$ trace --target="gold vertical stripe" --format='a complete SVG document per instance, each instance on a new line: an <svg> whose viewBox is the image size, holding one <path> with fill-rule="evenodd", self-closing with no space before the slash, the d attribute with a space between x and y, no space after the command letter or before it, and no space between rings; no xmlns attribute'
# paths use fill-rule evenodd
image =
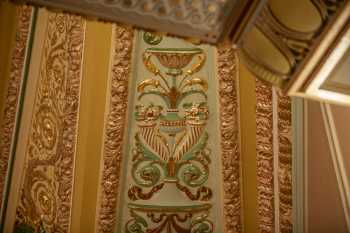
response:
<svg viewBox="0 0 350 233"><path fill-rule="evenodd" d="M15 27L12 27L11 19L3 21L8 24L0 26L0 28L4 27L9 34L6 36L0 33L0 38L5 38L12 37L12 29L16 29L16 37L14 38L14 44L13 48L10 52L11 56L6 56L7 52L2 50L0 57L5 59L9 57L8 61L10 62L9 69L9 76L7 88L3 89L6 94L4 101L4 107L0 106L0 150L0 209L2 206L5 184L8 171L8 164L11 152L11 148L13 140L16 120L16 116L18 112L18 108L21 86L24 73L26 52L28 47L28 40L31 23L32 11L32 7L26 6L22 6L17 9L16 15L14 12L10 13L13 10L7 7L2 10L8 10L11 18L15 18L18 16ZM0 80L6 80L6 65L1 67ZM9 49L13 47L7 44ZM7 62L5 61L1 61L2 64ZM2 88L0 88L0 93L2 93ZM3 22L1 17L0 22ZM0 14L3 15L4 11Z"/></svg>
<svg viewBox="0 0 350 233"><path fill-rule="evenodd" d="M113 29L114 37L113 45L110 83L108 104L109 104L108 114L106 119L105 126L102 165L102 171L99 198L99 205L96 228L98 233L113 233L117 225L117 216L118 198L120 191L120 178L121 167L123 159L123 146L124 131L126 123L126 119L128 98L128 84L131 73L131 63L134 33L132 28L120 26L116 24Z"/></svg>
<svg viewBox="0 0 350 233"><path fill-rule="evenodd" d="M254 76L249 72L245 66L241 65L240 68L239 89L240 103L240 118L241 140L242 168L243 198L243 205L244 233L256 233L258 228L258 222L257 211L258 207L257 200L257 167L256 144L256 104L256 94L255 89L256 85Z"/></svg>
<svg viewBox="0 0 350 233"><path fill-rule="evenodd" d="M286 96L281 92L278 92L278 128L279 150L278 156L279 158L279 170L278 174L279 188L279 194L280 204L279 208L280 218L280 233L289 233L293 232L292 215L292 128L291 121L292 123L291 101L290 97Z"/></svg>
<svg viewBox="0 0 350 233"><path fill-rule="evenodd" d="M75 233L84 232L94 232L98 191L100 163L101 157L102 144L107 86L109 69L109 64L111 49L112 25L105 23L93 21L87 21L86 26L84 47L83 66L83 73L79 122L77 151L75 172L74 177L74 191L72 211L72 228L71 232Z"/></svg>
<svg viewBox="0 0 350 233"><path fill-rule="evenodd" d="M272 87L268 84L260 80L256 79L256 128L257 168L257 173L258 205L258 232L270 233L274 232L274 189L273 150L273 117L272 94Z"/></svg>
<svg viewBox="0 0 350 233"><path fill-rule="evenodd" d="M14 4L4 1L0 1L0 55L1 53L0 60L0 114L0 124L2 121L3 109L7 93L7 88L10 77L10 71L12 51L13 47L15 46L13 42L15 41L16 32L19 24L18 19L18 13L19 13Z"/></svg>
<svg viewBox="0 0 350 233"><path fill-rule="evenodd" d="M238 125L239 117L238 111L237 80L239 76L239 65L237 55L234 49L222 46L218 48L218 59L217 64L219 84L220 114L221 142L224 195L223 205L224 213L225 232L230 233L242 232L241 199L241 185L239 139L239 129Z"/></svg>
<svg viewBox="0 0 350 233"><path fill-rule="evenodd" d="M17 208L16 222L28 224L36 228L42 228L50 232L69 232L70 223L73 180L73 172L76 143L81 74L84 28L84 22L81 17L64 14L49 13L47 27L40 65L39 69L40 73L29 135L29 139L26 147L24 175L21 182L20 199Z"/></svg>

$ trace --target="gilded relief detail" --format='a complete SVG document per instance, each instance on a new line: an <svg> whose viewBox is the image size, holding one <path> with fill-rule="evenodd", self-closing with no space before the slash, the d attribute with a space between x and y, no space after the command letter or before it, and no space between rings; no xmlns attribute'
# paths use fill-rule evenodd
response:
<svg viewBox="0 0 350 233"><path fill-rule="evenodd" d="M224 193L223 205L225 218L224 222L226 230L225 232L230 233L242 232L241 211L240 178L240 164L239 141L238 110L238 100L236 83L238 76L238 59L235 50L230 47L225 47L223 46L218 49L218 73L219 87L220 109L221 139L222 166Z"/></svg>
<svg viewBox="0 0 350 233"><path fill-rule="evenodd" d="M279 205L280 220L280 231L283 233L289 233L293 232L292 215L292 138L292 122L291 101L290 97L286 96L282 93L278 91L278 128L279 150L279 169L278 173L279 185L279 200L280 206Z"/></svg>
<svg viewBox="0 0 350 233"><path fill-rule="evenodd" d="M139 82L137 88L138 94L135 115L137 130L135 137L135 143L131 158L131 176L134 184L129 188L128 195L130 202L128 206L131 218L125 223L125 232L135 232L136 228L140 232L154 233L159 232L175 232L179 233L192 232L213 232L214 226L212 222L208 217L212 205L206 202L212 199L213 192L211 188L206 186L210 170L209 166L211 162L211 152L207 145L209 135L205 129L209 114L207 103L207 94L208 84L206 80L196 75L202 68L206 60L205 52L198 48L147 48L143 54L143 63L153 77ZM173 198L160 192L164 189L171 189L175 188L186 197L184 201L189 200L192 205L180 206L176 203L172 205L155 205L153 198L156 193L166 198ZM136 200L146 200L145 204L137 204ZM191 201L202 201L200 204Z"/></svg>
<svg viewBox="0 0 350 233"><path fill-rule="evenodd" d="M256 116L256 120L257 126L256 130L257 156L257 163L258 207L258 222L259 232L270 233L274 232L274 180L273 170L274 166L273 159L274 154L273 151L273 116L272 93L272 87L268 84L260 80L256 79L256 93L257 97Z"/></svg>
<svg viewBox="0 0 350 233"><path fill-rule="evenodd" d="M126 118L128 98L128 85L131 69L131 62L134 32L132 28L121 26L116 24L113 26L114 38L114 44L112 70L110 88L110 103L105 129L105 136L103 156L103 165L101 183L100 199L98 218L97 232L102 233L112 233L116 227L118 200L121 171L121 165L123 161L123 146L124 130L126 122Z"/></svg>
<svg viewBox="0 0 350 233"><path fill-rule="evenodd" d="M32 14L33 14L33 8L29 6L21 6L19 9L19 13L16 38L14 47L12 52L9 82L4 109L3 122L0 129L0 210L4 194L5 182L8 171L8 164L11 152L12 140L13 140L16 120L16 116L18 112L18 108L21 86L25 68L25 59L28 46L28 41L30 30Z"/></svg>
<svg viewBox="0 0 350 233"><path fill-rule="evenodd" d="M280 232L289 233L293 231L292 218L292 166L291 117L291 99L283 94L280 90L276 90L276 101L273 101L273 91L270 85L261 81L257 80L256 86L257 102L257 142L258 196L259 232L274 232L278 228ZM278 159L278 163L274 165L274 158ZM272 111L274 107L278 110L276 112ZM278 147L278 150L274 151L274 146ZM275 202L275 198L278 198L278 202ZM278 125L274 129L274 124ZM273 140L274 135L277 140ZM278 216L274 215L279 212ZM277 183L277 187L273 186ZM274 203L278 203L277 207Z"/></svg>
<svg viewBox="0 0 350 233"><path fill-rule="evenodd" d="M72 193L73 171L76 143L80 88L84 31L85 25L84 20L80 17L64 14L49 13L48 23L41 61L40 73L33 113L29 138L26 150L25 167L21 188L20 200L17 209L16 224L17 228L23 224L31 226L37 231L57 232L68 232L70 223Z"/></svg>
<svg viewBox="0 0 350 233"><path fill-rule="evenodd" d="M154 48L145 50L144 57L144 63L148 70L156 76L152 79L147 79L138 84L139 101L149 95L157 95L164 101L164 105L156 105L152 103L148 105L140 104L136 106L136 118L139 131L135 137L137 144L134 152L132 172L133 178L137 186L133 186L129 191L129 199L137 199L132 189L139 187L153 187L164 182L172 182L192 200L206 200L210 199L212 191L203 185L209 175L210 151L206 147L208 135L204 130L209 113L206 104L206 91L208 87L207 82L200 78L192 78L192 75L199 71L205 62L205 55L201 49L158 49ZM158 57L160 63L168 69L165 76L151 61L152 56ZM198 103L184 102L185 98L195 94L203 96L203 101ZM199 61L183 75L182 69L188 65L196 55ZM188 187L199 187L196 191L197 195L192 194ZM180 107L183 108L181 113ZM162 175L166 176L161 179Z"/></svg>
<svg viewBox="0 0 350 233"><path fill-rule="evenodd" d="M158 233L162 232L167 233L207 233L213 232L214 226L212 222L208 218L207 214L202 214L210 211L211 206L210 204L206 204L199 206L164 206L160 207L154 206L149 206L133 204L129 204L130 213L133 218L126 222L126 233L139 232L146 232L142 230L147 228L146 233ZM150 223L156 226L151 228L145 219L148 219ZM189 227L184 226L187 222L191 222Z"/></svg>

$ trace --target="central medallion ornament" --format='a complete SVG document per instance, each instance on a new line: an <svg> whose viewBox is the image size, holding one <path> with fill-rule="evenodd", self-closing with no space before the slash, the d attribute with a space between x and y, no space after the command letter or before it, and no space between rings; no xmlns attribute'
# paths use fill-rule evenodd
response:
<svg viewBox="0 0 350 233"><path fill-rule="evenodd" d="M143 54L143 64L154 77L141 81L137 87L138 94L135 117L138 130L135 135L135 144L132 154L131 173L134 183L128 190L129 200L133 202L143 201L148 205L130 203L129 207L132 218L125 226L127 232L144 232L148 233L155 232L177 233L188 232L213 232L213 223L207 219L211 206L208 202L212 197L212 191L206 184L209 175L210 155L210 150L207 146L208 134L205 129L209 115L206 92L209 86L205 79L195 75L203 68L206 58L204 51L198 48L147 48ZM166 199L175 197L168 194L176 192L184 194L178 198L183 199L182 203L190 203L182 207L174 205L149 206L150 202L154 203L155 195L161 196L161 200L171 204L171 201ZM147 217L151 223L146 222Z"/></svg>

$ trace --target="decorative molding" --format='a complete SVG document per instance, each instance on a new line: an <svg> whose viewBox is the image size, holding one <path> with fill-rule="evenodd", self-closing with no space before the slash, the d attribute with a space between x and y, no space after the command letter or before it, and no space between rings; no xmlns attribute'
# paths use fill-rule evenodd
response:
<svg viewBox="0 0 350 233"><path fill-rule="evenodd" d="M342 76L346 77L347 74L345 65L350 49L350 1L347 1L347 4L342 7L342 11L338 13L334 20L333 26L328 31L320 43L319 48L312 56L312 62L310 62L302 69L300 69L300 74L297 80L291 84L287 94L298 96L344 105L350 105L350 85L346 84L346 81L342 81L340 80Z"/></svg>
<svg viewBox="0 0 350 233"><path fill-rule="evenodd" d="M279 177L279 145L279 136L278 125L279 121L278 116L278 96L277 91L278 91L276 87L272 87L272 104L273 126L272 134L273 140L273 178L274 200L274 232L280 232L280 208L279 210L280 203L280 199L279 192L280 186L278 177Z"/></svg>
<svg viewBox="0 0 350 233"><path fill-rule="evenodd" d="M220 115L221 135L221 148L224 198L223 196L223 204L225 232L230 233L237 233L242 232L241 200L240 165L239 141L238 108L237 80L239 76L239 71L238 58L235 50L229 47L221 46L218 49L217 68L219 84Z"/></svg>
<svg viewBox="0 0 350 233"><path fill-rule="evenodd" d="M320 103L324 125L326 130L331 156L333 163L334 170L336 177L343 208L348 231L350 233L350 191L349 180L347 175L342 151L339 142L338 135L330 105L324 103Z"/></svg>
<svg viewBox="0 0 350 233"><path fill-rule="evenodd" d="M293 228L292 216L293 212L292 203L292 148L291 101L289 97L284 95L281 91L271 87L271 85L257 79L256 82L257 107L256 111L257 131L257 143L258 197L258 218L259 232L292 232Z"/></svg>
<svg viewBox="0 0 350 233"><path fill-rule="evenodd" d="M257 166L258 212L258 232L270 233L274 232L275 219L274 212L274 175L273 140L273 116L272 93L272 87L268 84L256 79L256 93L257 99L256 114L257 132L256 130L257 144Z"/></svg>
<svg viewBox="0 0 350 233"><path fill-rule="evenodd" d="M33 8L29 6L21 6L18 10L19 13L16 31L16 37L14 47L11 54L10 77L5 103L3 115L3 121L0 130L0 205L0 209L2 208L2 204L4 200L5 189L6 189L5 185L8 173L8 167L12 149L16 123L17 123L17 117L23 78L24 78L26 57L29 44L29 37L33 13Z"/></svg>
<svg viewBox="0 0 350 233"><path fill-rule="evenodd" d="M277 108L278 110L278 141L279 149L278 153L279 165L278 169L279 199L279 220L279 227L281 233L289 233L293 232L293 221L292 217L293 212L292 197L292 112L291 99L280 91L277 92L278 98Z"/></svg>
<svg viewBox="0 0 350 233"><path fill-rule="evenodd" d="M243 47L243 48L239 50L239 53L240 57L249 70L257 77L261 80L267 82L268 82L278 87L283 87L284 83L285 85L284 79L285 81L288 77L284 74L283 74L276 70L272 70L269 65L268 65L261 61L262 62L256 62L254 56L252 55Z"/></svg>
<svg viewBox="0 0 350 233"><path fill-rule="evenodd" d="M106 20L111 20L115 22L128 24L146 29L150 29L188 38L197 38L206 42L213 43L217 43L229 36L234 44L238 43L246 31L252 24L255 17L267 0L248 0L244 1L230 0L207 0L195 1L161 0L154 1L144 0L112 0L108 1L100 0L78 0L74 1L64 0L53 0L49 1L41 0L19 0L22 2L44 6L57 8L71 12L78 13Z"/></svg>
<svg viewBox="0 0 350 233"><path fill-rule="evenodd" d="M117 213L120 182L121 170L121 165L123 161L123 142L126 119L128 99L128 84L131 72L131 60L132 56L134 32L132 28L115 24L113 30L114 35L113 46L113 55L111 67L109 110L106 121L105 130L102 169L101 185L99 197L99 207L97 219L97 232L102 233L112 233L117 225Z"/></svg>
<svg viewBox="0 0 350 233"><path fill-rule="evenodd" d="M32 228L36 231L61 232L69 232L72 200L73 174L76 144L81 77L82 59L84 41L85 21L80 17L64 14L49 13L48 23L40 70L40 74L28 143L26 148L25 167L24 173L21 183L20 199L17 208L16 227L20 229L24 225Z"/></svg>

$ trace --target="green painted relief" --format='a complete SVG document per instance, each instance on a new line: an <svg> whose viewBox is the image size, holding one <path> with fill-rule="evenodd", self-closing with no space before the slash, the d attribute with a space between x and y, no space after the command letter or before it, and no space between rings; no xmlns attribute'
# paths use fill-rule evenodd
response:
<svg viewBox="0 0 350 233"><path fill-rule="evenodd" d="M157 45L161 42L163 38L162 35L160 35L156 33L148 32L144 32L143 35L143 40L147 43L151 45Z"/></svg>
<svg viewBox="0 0 350 233"><path fill-rule="evenodd" d="M146 42L146 35L140 31L134 56L134 79L130 85L133 101L129 109L129 144L126 152L125 179L123 186L126 193L121 197L123 206L120 216L119 232L134 233L207 233L216 232L220 229L217 218L221 215L220 204L220 184L214 181L221 180L218 167L220 163L218 153L213 153L212 144L218 152L217 111L218 106L208 101L210 97L215 101L216 82L213 70L213 55L208 66L207 61L208 53L213 54L213 50L210 46L202 47L195 47L190 43L172 38L164 37L159 44ZM208 129L208 122L212 122L212 130Z"/></svg>

